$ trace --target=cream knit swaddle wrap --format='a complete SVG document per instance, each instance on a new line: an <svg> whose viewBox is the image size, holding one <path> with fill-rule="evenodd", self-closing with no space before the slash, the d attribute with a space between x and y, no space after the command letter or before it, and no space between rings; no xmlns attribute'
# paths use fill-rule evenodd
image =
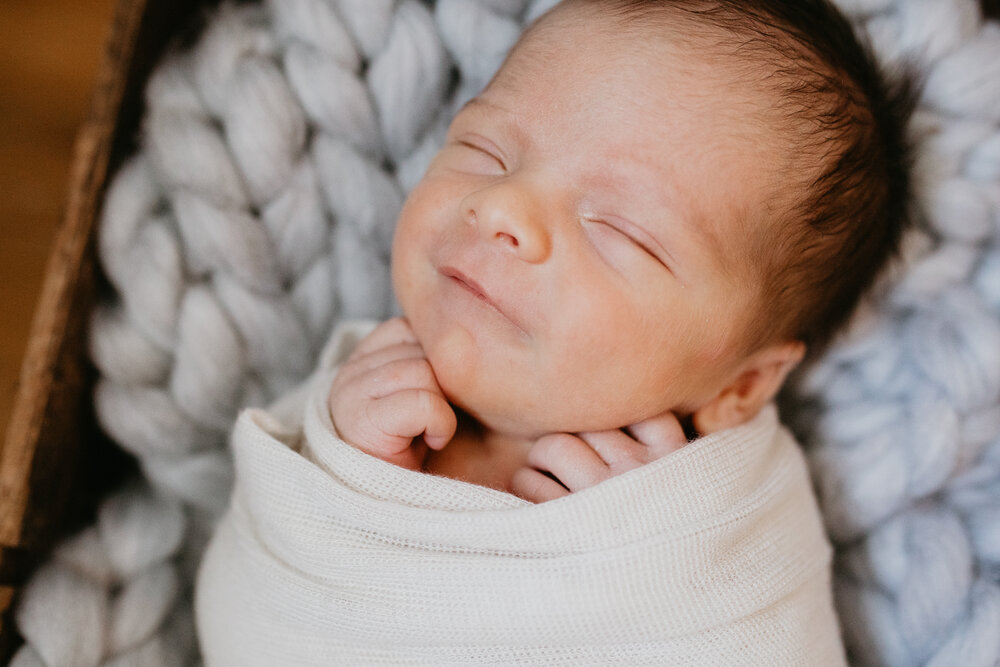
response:
<svg viewBox="0 0 1000 667"><path fill-rule="evenodd" d="M237 481L229 510L218 528L199 575L196 609L204 657L208 665L446 664L487 663L549 664L839 664L843 661L829 589L829 552L801 453L770 406L746 426L705 437L670 456L557 501L535 505L500 491L399 468L363 453L335 436L326 404L334 364L371 325L342 327L332 340L317 372L299 393L270 411L251 409L240 414L233 436Z"/></svg>

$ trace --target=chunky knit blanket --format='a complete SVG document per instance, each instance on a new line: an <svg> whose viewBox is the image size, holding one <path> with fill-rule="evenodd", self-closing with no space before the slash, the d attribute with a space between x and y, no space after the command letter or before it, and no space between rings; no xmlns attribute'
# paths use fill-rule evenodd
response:
<svg viewBox="0 0 1000 667"><path fill-rule="evenodd" d="M206 663L215 666L414 664L485 664L556 665L615 664L836 665L845 663L830 591L830 552L800 449L769 406L749 424L698 440L668 457L562 499L538 505L492 489L400 468L362 452L337 437L326 403L337 364L374 324L353 322L338 328L307 387L281 400L280 410L244 409L232 434L237 479L229 509L220 522L199 571L195 605L199 638Z"/></svg>
<svg viewBox="0 0 1000 667"><path fill-rule="evenodd" d="M117 174L104 203L98 244L103 267L119 296L94 312L90 347L101 377L94 401L104 429L140 462L143 477L105 500L95 524L63 543L23 590L15 619L26 642L14 665L187 664L197 660L189 590L206 538L229 496L232 465L225 441L240 407L263 404L307 374L335 321L349 317L386 317L391 309L387 264L389 239L400 203L433 152L452 111L486 82L525 24L552 0L277 0L221 9L192 49L168 57L149 82L142 150ZM983 20L976 0L838 0L887 65L906 61L924 76L923 94L910 131L918 145L918 229L907 239L905 257L826 357L801 374L782 410L803 441L835 554L835 595L850 660L859 664L995 665L1000 656L1000 26Z"/></svg>

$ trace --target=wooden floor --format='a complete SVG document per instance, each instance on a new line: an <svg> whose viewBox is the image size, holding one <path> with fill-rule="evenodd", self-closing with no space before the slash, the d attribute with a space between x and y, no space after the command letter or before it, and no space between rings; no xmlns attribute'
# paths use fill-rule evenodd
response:
<svg viewBox="0 0 1000 667"><path fill-rule="evenodd" d="M47 258L61 218L75 132L87 113L91 88L110 23L115 0L0 0L0 442L5 431L16 391L20 365Z"/></svg>

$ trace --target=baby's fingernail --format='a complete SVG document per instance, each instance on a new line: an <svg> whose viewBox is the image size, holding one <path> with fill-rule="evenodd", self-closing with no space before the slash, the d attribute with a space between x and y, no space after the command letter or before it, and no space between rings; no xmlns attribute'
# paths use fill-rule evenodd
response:
<svg viewBox="0 0 1000 667"><path fill-rule="evenodd" d="M430 437L425 434L423 438L425 442L431 449L438 450L442 449L447 444L448 440L447 438L440 436Z"/></svg>

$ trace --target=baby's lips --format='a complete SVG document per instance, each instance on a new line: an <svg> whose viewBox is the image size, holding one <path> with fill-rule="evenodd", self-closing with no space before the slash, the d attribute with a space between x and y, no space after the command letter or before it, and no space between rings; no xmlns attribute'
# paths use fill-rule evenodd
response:
<svg viewBox="0 0 1000 667"><path fill-rule="evenodd" d="M473 277L475 273L471 271L465 271L453 265L444 265L439 268L439 273L447 279L453 281L473 296L481 300L509 321L522 332L526 331L517 314L517 309L512 307L503 300L496 297L497 291L485 286Z"/></svg>

